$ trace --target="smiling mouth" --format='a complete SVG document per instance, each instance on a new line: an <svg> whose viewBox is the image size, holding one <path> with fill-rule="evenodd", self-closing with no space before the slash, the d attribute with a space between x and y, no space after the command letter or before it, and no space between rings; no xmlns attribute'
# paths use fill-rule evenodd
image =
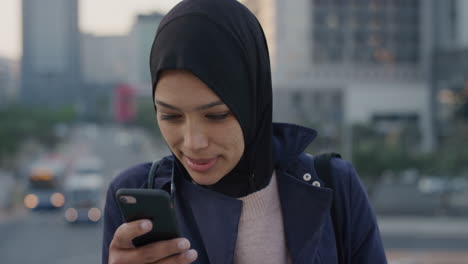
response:
<svg viewBox="0 0 468 264"><path fill-rule="evenodd" d="M210 159L192 159L186 156L184 158L189 168L195 171L200 172L205 172L212 168L216 163L218 159L218 157L217 157Z"/></svg>

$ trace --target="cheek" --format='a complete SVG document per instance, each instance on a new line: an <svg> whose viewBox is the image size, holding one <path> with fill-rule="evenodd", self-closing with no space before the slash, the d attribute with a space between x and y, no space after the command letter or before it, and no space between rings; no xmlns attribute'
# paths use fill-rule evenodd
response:
<svg viewBox="0 0 468 264"><path fill-rule="evenodd" d="M173 149L174 145L176 145L179 137L176 129L172 128L171 127L170 125L162 124L158 122L158 125L162 135L164 139L171 149Z"/></svg>
<svg viewBox="0 0 468 264"><path fill-rule="evenodd" d="M225 128L222 132L220 130L219 135L224 135L221 137L223 141L224 139L225 145L229 150L231 157L232 158L236 160L236 164L241 157L244 151L244 145L243 134L239 124L235 121L234 121Z"/></svg>
<svg viewBox="0 0 468 264"><path fill-rule="evenodd" d="M235 150L237 151L235 151L237 155L236 156L237 161L239 161L241 158L244 152L244 147L245 149L244 142L242 135L242 132L239 137L236 138L235 142L234 142L236 147Z"/></svg>

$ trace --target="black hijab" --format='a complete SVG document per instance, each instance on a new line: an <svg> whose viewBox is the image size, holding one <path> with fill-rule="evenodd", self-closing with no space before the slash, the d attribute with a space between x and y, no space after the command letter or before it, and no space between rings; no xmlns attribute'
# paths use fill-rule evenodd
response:
<svg viewBox="0 0 468 264"><path fill-rule="evenodd" d="M161 71L178 69L190 71L211 88L231 110L239 122L243 132L245 148L242 158L234 169L215 184L205 187L233 197L242 197L263 188L268 184L273 172L272 121L272 95L271 74L268 50L263 31L255 16L245 7L235 0L185 0L176 5L163 19L158 28L151 51L150 60L150 69L152 78L153 94ZM186 177L190 177L185 169L176 158L176 169Z"/></svg>

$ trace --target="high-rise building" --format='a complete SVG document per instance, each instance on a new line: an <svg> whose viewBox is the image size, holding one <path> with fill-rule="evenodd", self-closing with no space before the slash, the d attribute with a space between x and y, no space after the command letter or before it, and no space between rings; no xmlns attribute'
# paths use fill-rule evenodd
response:
<svg viewBox="0 0 468 264"><path fill-rule="evenodd" d="M83 84L80 90L86 94L86 100L79 104L80 112L85 116L92 118L99 116L105 115L111 111L111 104L113 95L113 91L118 84L129 82L129 73L132 67L132 61L134 56L132 50L132 40L129 35L102 36L98 36L91 34L81 34L81 59Z"/></svg>
<svg viewBox="0 0 468 264"><path fill-rule="evenodd" d="M7 100L7 92L10 85L10 79L8 67L8 62L6 59L0 58L0 109L1 109L6 106Z"/></svg>
<svg viewBox="0 0 468 264"><path fill-rule="evenodd" d="M137 93L151 94L151 77L149 67L149 61L151 46L158 26L163 16L160 12L147 15L138 15L135 22L130 30L126 35L106 36L98 36L90 34L83 34L81 38L82 72L83 78L87 85L112 86L122 83L130 84L137 89Z"/></svg>
<svg viewBox="0 0 468 264"><path fill-rule="evenodd" d="M454 0L440 1L434 0L434 15L435 17L433 25L435 29L434 40L435 45L439 48L446 49L453 49L468 48L468 32L466 29L466 25L468 25L468 1L464 0Z"/></svg>
<svg viewBox="0 0 468 264"><path fill-rule="evenodd" d="M115 84L129 81L129 73L132 67L131 62L134 56L135 56L132 51L133 41L129 35L103 36L98 36L91 34L81 34L81 51L82 73L84 82L88 84L100 84L98 85L110 84L115 85Z"/></svg>
<svg viewBox="0 0 468 264"><path fill-rule="evenodd" d="M17 94L17 86L18 82L17 79L18 75L17 68L17 62L6 58L0 58L0 109L7 106L11 103L15 101Z"/></svg>
<svg viewBox="0 0 468 264"><path fill-rule="evenodd" d="M243 2L256 14L265 31L270 51L274 91L274 116L276 120L288 120L311 125L320 124L325 135L338 135L340 129L354 123L369 123L385 128L392 129L408 122L417 124L422 135L421 146L427 150L432 149L434 143L432 131L430 74L433 43L433 2L420 0L278 0L244 0Z"/></svg>
<svg viewBox="0 0 468 264"><path fill-rule="evenodd" d="M21 67L22 93L21 98L24 103L45 106L57 106L77 103L80 99L80 87L81 83L80 76L80 44L78 24L78 0L40 0L22 0L23 40L23 53Z"/></svg>
<svg viewBox="0 0 468 264"><path fill-rule="evenodd" d="M433 0L435 5L433 26L435 30L434 35L434 64L432 76L433 80L433 88L435 97L433 102L437 111L436 113L437 131L442 141L444 136L450 137L450 131L453 130L450 125L455 117L459 113L460 101L459 97L466 97L468 89L468 31L465 29L468 24L468 1L464 0L453 0L441 1Z"/></svg>
<svg viewBox="0 0 468 264"><path fill-rule="evenodd" d="M134 84L140 94L151 94L151 76L149 68L149 60L151 48L158 26L164 15L160 13L156 12L155 13L138 15L138 16L132 28L130 33L133 44L133 53L134 58L132 61L133 64L130 73L130 83Z"/></svg>
<svg viewBox="0 0 468 264"><path fill-rule="evenodd" d="M131 86L135 91L137 95L147 95L151 94L151 77L149 69L149 59L152 41L163 15L158 13L146 15L138 15L134 24L128 33L124 35L106 36L98 36L90 34L82 34L81 41L82 72L84 81L83 90L87 94L87 98L81 108L85 109L87 115L91 115L102 112L102 108L106 103L110 105L112 100L115 100L116 88L122 86Z"/></svg>

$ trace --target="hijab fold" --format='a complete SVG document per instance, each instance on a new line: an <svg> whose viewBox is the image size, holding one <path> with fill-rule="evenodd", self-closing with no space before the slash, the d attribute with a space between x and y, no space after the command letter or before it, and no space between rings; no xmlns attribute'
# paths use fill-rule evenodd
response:
<svg viewBox="0 0 468 264"><path fill-rule="evenodd" d="M244 153L235 168L215 184L205 187L232 197L242 197L263 188L268 184L273 172L272 119L272 96L271 73L267 45L261 26L253 14L245 7L235 0L185 0L176 5L163 19L159 26L152 46L150 58L150 67L153 89L153 97L159 74L165 70L187 70L194 74L219 96L222 101L228 106L239 122L242 129L245 147ZM184 177L191 178L179 160L175 157L176 168Z"/></svg>

